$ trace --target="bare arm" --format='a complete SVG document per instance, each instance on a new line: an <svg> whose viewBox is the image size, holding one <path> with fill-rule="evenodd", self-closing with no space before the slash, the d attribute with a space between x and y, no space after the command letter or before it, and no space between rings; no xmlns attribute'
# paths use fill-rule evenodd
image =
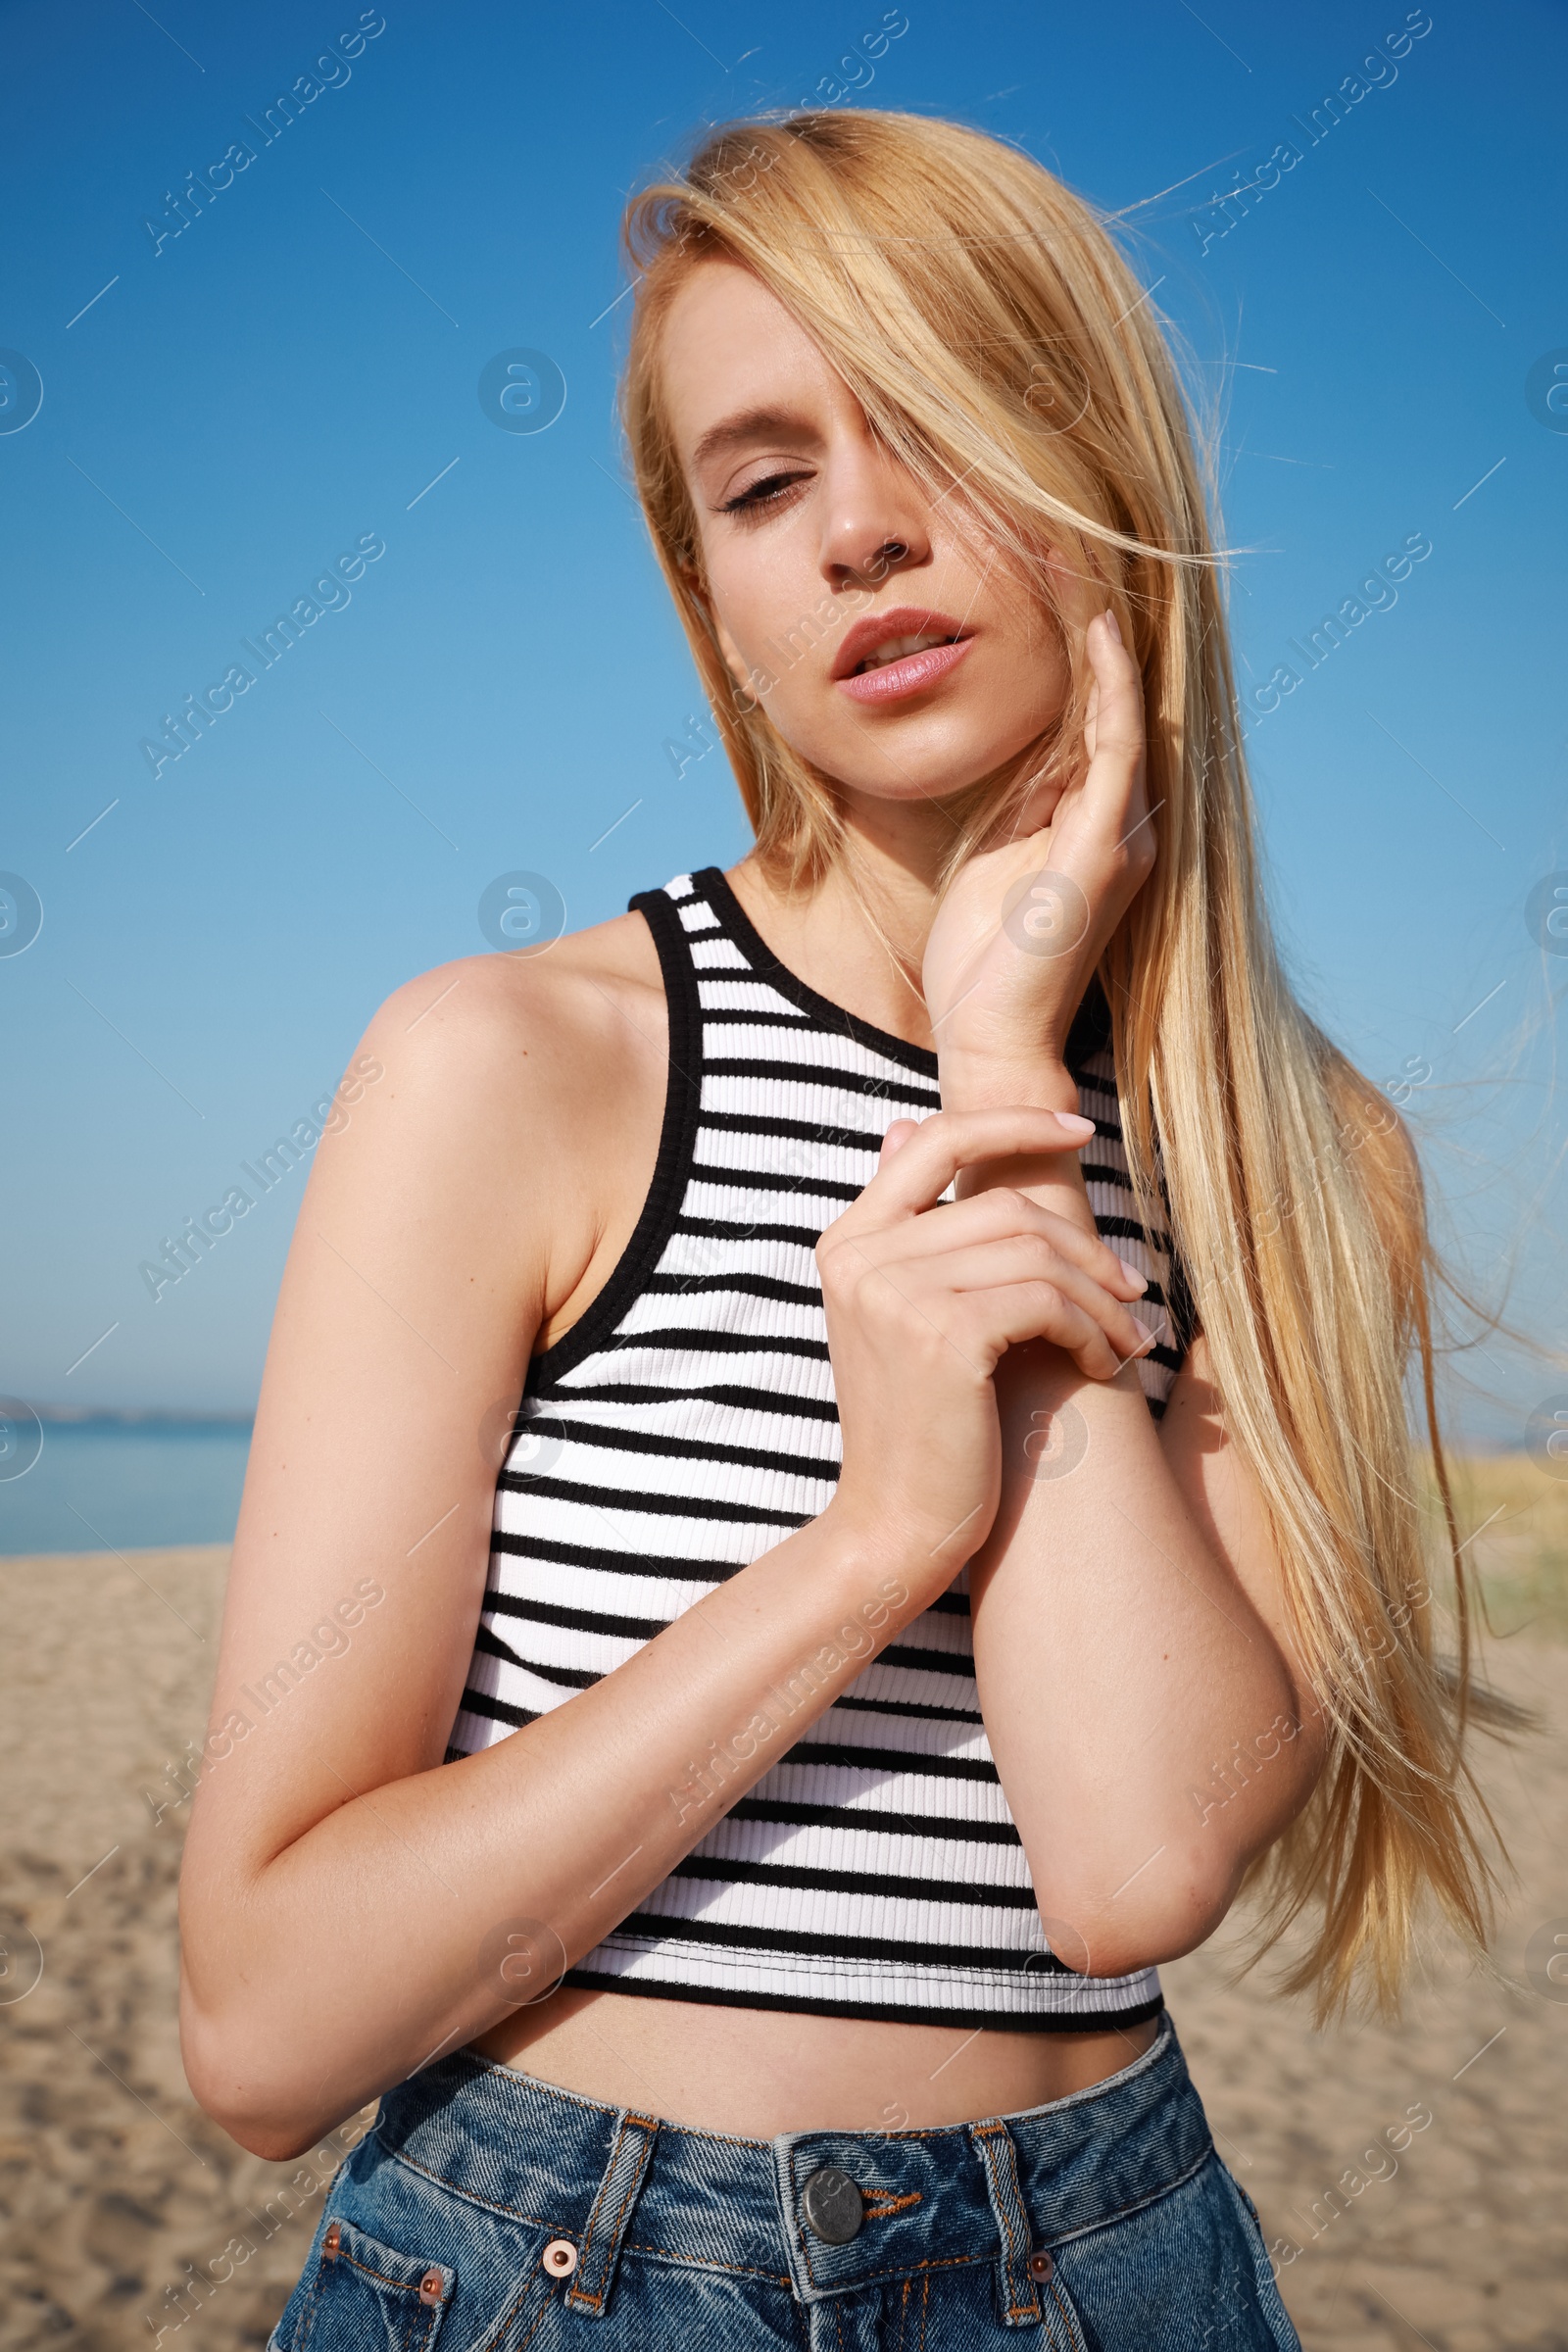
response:
<svg viewBox="0 0 1568 2352"><path fill-rule="evenodd" d="M279 1303L227 1598L208 1769L196 1797L182 1887L182 2032L187 2070L201 2103L256 2153L283 2157L444 2049L480 2034L541 1986L518 1979L519 1962L556 1974L614 1927L904 1625L944 1589L995 1509L997 1442L991 1369L1009 1339L1058 1327L1008 1291L958 1296L935 1273L917 1346L889 1344L889 1286L857 1302L837 1281L832 1335L852 1477L829 1511L693 1607L602 1683L477 1756L442 1765L482 1600L497 1455L479 1443L518 1395L544 1306L571 1287L583 1171L571 1126L622 1099L609 1033L589 1035L557 981L495 961L425 1014L438 975L384 1007L367 1040L388 1076L315 1163ZM1005 1111L921 1139L937 1194L965 1158L1074 1142L1048 1113ZM931 1336L943 1320L964 1335L958 1349Z"/></svg>
<svg viewBox="0 0 1568 2352"><path fill-rule="evenodd" d="M986 1727L1054 1949L1080 1973L1117 1975L1192 1949L1225 1917L1247 1863L1274 1839L1309 1795L1322 1762L1321 1719L1291 1661L1275 1552L1256 1488L1225 1435L1200 1335L1156 1427L1129 1357L1144 1334L1114 1301L1136 1286L1097 1233L1076 1163L1065 1156L964 1167L956 1206L936 1206L933 1123L891 1132L878 1183L824 1240L878 1264L899 1230L882 1224L900 1171L914 1232L885 1268L914 1324L925 1308L920 1251L937 1253L947 1281L1013 1285L1031 1301L991 1378L999 1410L998 1506L987 1537L971 1529L970 1586L976 1676ZM896 1460L893 1433L882 1432L869 1457Z"/></svg>
<svg viewBox="0 0 1568 2352"><path fill-rule="evenodd" d="M1309 1796L1322 1763L1321 1722L1288 1648L1274 1549L1255 1486L1224 1431L1200 1335L1156 1426L1130 1363L1109 1383L1088 1382L1058 1350L1040 1344L1010 1352L996 1376L1004 1430L1004 1488L996 1527L971 1575L977 1682L988 1733L1054 1945L1071 1967L1107 1975L1176 1956L1202 1941L1227 1914L1247 1864L1273 1841Z"/></svg>
<svg viewBox="0 0 1568 2352"><path fill-rule="evenodd" d="M1113 1974L1193 1948L1224 1918L1247 1864L1275 1838L1307 1799L1323 1762L1322 1722L1289 1648L1279 1561L1256 1485L1229 1443L1200 1336L1156 1428L1131 1364L1091 1363L1091 1379L1054 1344L1014 1348L996 1373L1004 1436L1002 1507L971 1578L977 1677L988 1732L1053 1938L1073 1967ZM939 917L927 957L927 993L956 1010L938 1025L944 1104L964 1112L1001 1102L1078 1106L1060 1047L1096 957L1151 870L1154 841L1145 799L1143 710L1137 668L1113 628L1096 620L1086 636L1094 679L1085 772L1054 808L1050 828L966 869ZM1036 1213L1036 1275L1054 1286L1090 1267L1112 1282L1077 1164L1057 1157L966 1170L959 1192L998 1192ZM1009 884L1034 874L1037 929L997 918ZM1251 1764L1229 1794L1222 1774L1239 1745Z"/></svg>

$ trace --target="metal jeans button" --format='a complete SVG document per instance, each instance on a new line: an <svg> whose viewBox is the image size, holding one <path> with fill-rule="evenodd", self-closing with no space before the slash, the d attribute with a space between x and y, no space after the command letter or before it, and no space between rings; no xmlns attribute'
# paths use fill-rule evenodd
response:
<svg viewBox="0 0 1568 2352"><path fill-rule="evenodd" d="M838 2167L822 2167L809 2177L803 2186L802 2201L806 2219L815 2233L828 2244L847 2244L857 2236L862 2225L864 2208L860 2189L851 2176Z"/></svg>
<svg viewBox="0 0 1568 2352"><path fill-rule="evenodd" d="M574 2273L578 2264L578 2249L572 2241L558 2237L548 2242L541 2254L541 2265L555 2278L566 2278Z"/></svg>

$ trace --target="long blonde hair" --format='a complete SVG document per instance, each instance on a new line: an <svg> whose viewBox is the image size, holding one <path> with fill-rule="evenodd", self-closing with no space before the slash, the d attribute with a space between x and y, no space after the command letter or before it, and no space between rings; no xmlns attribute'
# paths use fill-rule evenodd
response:
<svg viewBox="0 0 1568 2352"><path fill-rule="evenodd" d="M1147 1216L1161 1197L1209 1350L1229 1435L1258 1478L1280 1549L1293 1635L1327 1723L1329 1758L1311 1802L1250 1876L1264 1906L1260 1954L1304 1913L1315 1932L1285 1984L1314 1989L1324 2018L1361 1987L1383 2008L1396 2002L1427 1892L1474 1949L1486 1941L1493 1874L1463 1741L1467 1718L1508 1714L1472 1683L1466 1578L1438 1424L1431 1301L1436 1273L1417 1158L1397 1114L1297 1004L1280 966L1262 903L1219 578L1193 431L1155 308L1090 206L1021 153L960 125L891 113L834 112L739 124L711 136L681 178L648 188L628 208L625 238L638 280L622 412L641 500L767 867L785 884L810 886L845 850L832 786L781 739L758 691L736 692L709 619L696 521L662 405L657 348L668 302L690 269L716 255L750 268L800 320L860 401L872 427L922 481L952 495L1052 612L1042 549L1064 551L1102 582L1145 676L1156 863L1103 959L1130 1171ZM1417 1356L1453 1585L1458 1655L1438 1655L1426 1581L1422 1503L1406 1414L1405 1379ZM1007 828L1024 779L1017 765L951 803L956 832L944 874ZM1032 775L1081 738L1082 675Z"/></svg>

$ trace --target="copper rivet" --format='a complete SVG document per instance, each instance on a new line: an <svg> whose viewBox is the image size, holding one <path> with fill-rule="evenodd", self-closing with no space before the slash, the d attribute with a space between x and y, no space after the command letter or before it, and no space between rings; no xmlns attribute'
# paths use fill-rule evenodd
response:
<svg viewBox="0 0 1568 2352"><path fill-rule="evenodd" d="M544 2249L541 2258L543 2267L555 2277L564 2278L571 2276L578 2265L578 2249L570 2239L557 2238L550 2241Z"/></svg>
<svg viewBox="0 0 1568 2352"><path fill-rule="evenodd" d="M1054 2257L1050 2252L1042 2251L1032 2254L1028 2259L1027 2268L1031 2278L1039 2281L1050 2281L1054 2273Z"/></svg>
<svg viewBox="0 0 1568 2352"><path fill-rule="evenodd" d="M339 2223L333 2222L326 2230L323 2241L323 2254L328 2259L335 2259L339 2250L341 2233Z"/></svg>
<svg viewBox="0 0 1568 2352"><path fill-rule="evenodd" d="M441 2273L432 2269L422 2277L419 2285L419 2296L421 2303L428 2305L436 2304L442 2299L443 2283Z"/></svg>

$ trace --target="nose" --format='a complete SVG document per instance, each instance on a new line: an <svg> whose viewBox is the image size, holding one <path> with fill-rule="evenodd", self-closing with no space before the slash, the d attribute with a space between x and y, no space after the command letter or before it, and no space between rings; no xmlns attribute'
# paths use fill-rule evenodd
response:
<svg viewBox="0 0 1568 2352"><path fill-rule="evenodd" d="M820 562L824 579L837 591L849 586L874 586L895 572L918 568L930 561L931 549L920 487L892 452L876 441L863 421L837 441L828 459L825 509Z"/></svg>

